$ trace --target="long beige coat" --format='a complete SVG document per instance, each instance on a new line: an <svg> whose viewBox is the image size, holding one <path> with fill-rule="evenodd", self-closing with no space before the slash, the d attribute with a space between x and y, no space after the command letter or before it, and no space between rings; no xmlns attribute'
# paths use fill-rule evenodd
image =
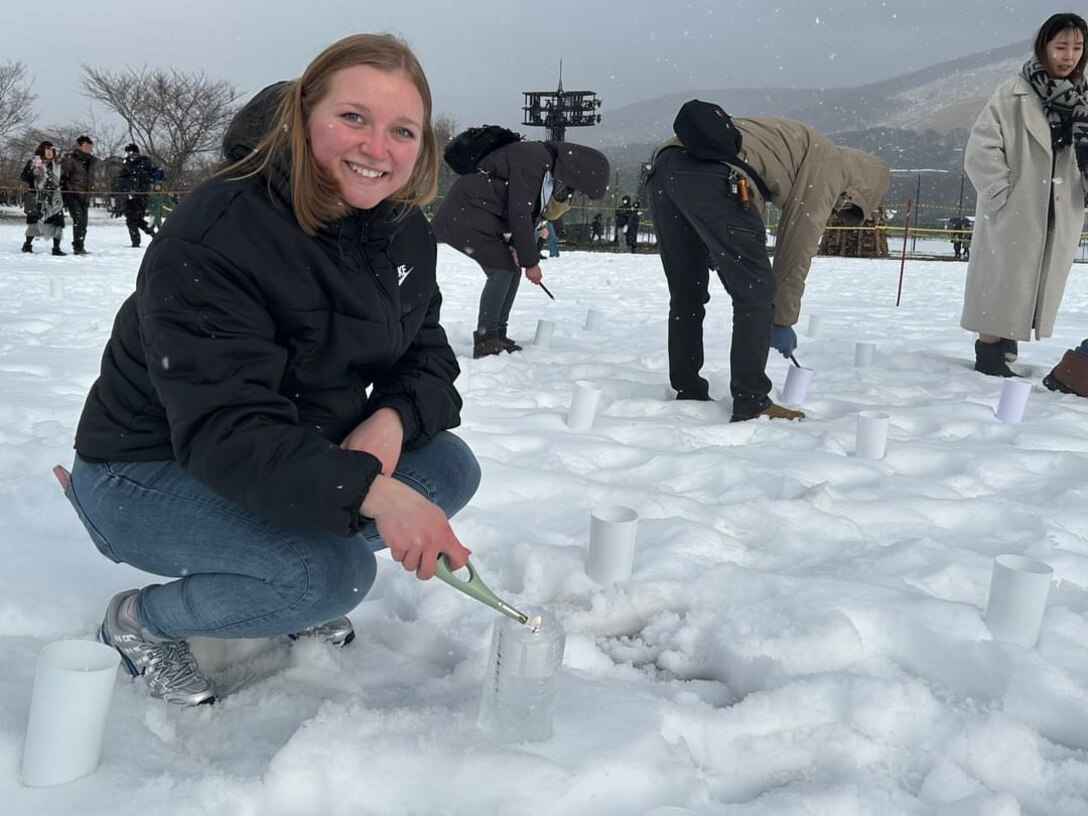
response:
<svg viewBox="0 0 1088 816"><path fill-rule="evenodd" d="M1036 339L1050 337L1083 227L1086 186L1084 176L1078 171L1072 147L1059 152L1055 166L1052 155L1050 130L1040 100L1026 80L1018 76L1000 85L972 128L965 153L965 170L977 192L977 206L961 326L967 330L1018 340L1030 340L1033 327ZM1053 222L1048 230L1048 210L1053 199Z"/></svg>

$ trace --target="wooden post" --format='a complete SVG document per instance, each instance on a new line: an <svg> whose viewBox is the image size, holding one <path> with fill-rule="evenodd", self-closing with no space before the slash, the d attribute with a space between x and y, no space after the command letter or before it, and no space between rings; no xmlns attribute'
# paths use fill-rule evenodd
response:
<svg viewBox="0 0 1088 816"><path fill-rule="evenodd" d="M908 200L905 222L903 242L901 258L901 264L896 301L896 307L900 305L904 275L907 241L910 230L911 218L913 211L913 200Z"/></svg>

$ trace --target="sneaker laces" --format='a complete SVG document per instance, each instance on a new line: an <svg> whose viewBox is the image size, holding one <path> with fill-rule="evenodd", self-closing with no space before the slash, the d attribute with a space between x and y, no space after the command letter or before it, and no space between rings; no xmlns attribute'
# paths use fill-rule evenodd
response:
<svg viewBox="0 0 1088 816"><path fill-rule="evenodd" d="M148 649L145 676L153 675L156 680L170 684L182 684L201 672L186 640L170 640Z"/></svg>

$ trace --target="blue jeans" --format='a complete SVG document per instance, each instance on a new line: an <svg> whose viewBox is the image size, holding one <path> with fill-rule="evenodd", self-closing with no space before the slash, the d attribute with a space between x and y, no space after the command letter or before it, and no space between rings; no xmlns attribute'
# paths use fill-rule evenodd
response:
<svg viewBox="0 0 1088 816"><path fill-rule="evenodd" d="M376 569L374 551L384 546L372 521L351 538L290 528L256 515L214 492L181 469L175 461L93 462L76 457L67 494L98 550L111 559L157 575L179 579L146 587L139 594L136 612L143 625L155 635L172 639L192 637L257 638L290 634L343 616L361 602L374 581ZM441 432L422 448L403 452L393 476L441 507L451 517L468 503L479 484L480 469L468 445L449 432Z"/></svg>
<svg viewBox="0 0 1088 816"><path fill-rule="evenodd" d="M548 224L548 234L546 240L546 244L550 257L554 258L559 256L559 249L557 232L554 224L550 222Z"/></svg>

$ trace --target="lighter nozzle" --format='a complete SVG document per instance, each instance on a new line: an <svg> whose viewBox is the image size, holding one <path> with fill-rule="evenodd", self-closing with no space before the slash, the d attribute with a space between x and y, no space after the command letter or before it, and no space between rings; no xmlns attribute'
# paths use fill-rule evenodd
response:
<svg viewBox="0 0 1088 816"><path fill-rule="evenodd" d="M528 624L528 616L503 601L499 601L498 606L498 610L509 617L524 625Z"/></svg>

